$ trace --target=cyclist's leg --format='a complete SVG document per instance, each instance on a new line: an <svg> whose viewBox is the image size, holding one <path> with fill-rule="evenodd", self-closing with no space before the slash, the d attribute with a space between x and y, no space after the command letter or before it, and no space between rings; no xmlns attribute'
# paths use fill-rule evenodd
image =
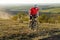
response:
<svg viewBox="0 0 60 40"><path fill-rule="evenodd" d="M34 27L36 32L37 28L37 23L38 25L37 20L37 18L36 20L37 16L38 15L34 15Z"/></svg>
<svg viewBox="0 0 60 40"><path fill-rule="evenodd" d="M32 15L30 15L30 19L29 21L31 24L32 19Z"/></svg>
<svg viewBox="0 0 60 40"><path fill-rule="evenodd" d="M30 14L30 19L31 21L32 17Z"/></svg>
<svg viewBox="0 0 60 40"><path fill-rule="evenodd" d="M37 21L35 19L36 18L36 15L32 15L30 16L30 27L31 27L31 29L34 29L36 27L34 26L36 24L35 22ZM33 18L34 18L34 19ZM34 20L34 21L33 20Z"/></svg>
<svg viewBox="0 0 60 40"><path fill-rule="evenodd" d="M34 15L31 15L30 18L31 29L34 29Z"/></svg>
<svg viewBox="0 0 60 40"><path fill-rule="evenodd" d="M37 16L38 15L34 15L34 19L36 22L37 18L36 20Z"/></svg>
<svg viewBox="0 0 60 40"><path fill-rule="evenodd" d="M35 20L36 26L35 24L36 28L35 26L37 33L39 30L39 25L37 19L37 17L39 16L35 15Z"/></svg>
<svg viewBox="0 0 60 40"><path fill-rule="evenodd" d="M32 28L32 15L30 15L30 25L29 23L31 30Z"/></svg>
<svg viewBox="0 0 60 40"><path fill-rule="evenodd" d="M35 15L32 15L32 19L33 17L32 22L32 27L34 31L35 28L35 17L36 19Z"/></svg>

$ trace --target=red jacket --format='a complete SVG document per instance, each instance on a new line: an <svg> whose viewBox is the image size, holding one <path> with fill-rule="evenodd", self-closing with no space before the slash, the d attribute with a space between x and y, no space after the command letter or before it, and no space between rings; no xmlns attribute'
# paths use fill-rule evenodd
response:
<svg viewBox="0 0 60 40"><path fill-rule="evenodd" d="M36 15L39 9L39 8L36 7L35 9L34 7L30 9L30 15Z"/></svg>

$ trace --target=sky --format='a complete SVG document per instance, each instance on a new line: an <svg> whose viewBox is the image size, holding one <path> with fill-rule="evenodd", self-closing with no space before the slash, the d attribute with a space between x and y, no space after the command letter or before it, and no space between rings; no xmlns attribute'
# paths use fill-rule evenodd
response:
<svg viewBox="0 0 60 40"><path fill-rule="evenodd" d="M7 5L12 4L10 5L15 4L47 4L58 3L60 4L60 0L0 0L0 5Z"/></svg>

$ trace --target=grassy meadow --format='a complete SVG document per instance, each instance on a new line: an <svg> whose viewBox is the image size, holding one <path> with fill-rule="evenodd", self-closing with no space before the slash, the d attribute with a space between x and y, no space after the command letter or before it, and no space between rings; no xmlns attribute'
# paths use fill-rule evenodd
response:
<svg viewBox="0 0 60 40"><path fill-rule="evenodd" d="M0 40L60 40L59 38L60 36L53 39L54 38L48 39L44 39L46 38L54 36L55 38L55 35L60 35L60 13L59 15L60 11L60 8L55 8L51 9L41 10L40 13L39 11L40 15L37 19L38 23L38 31L35 31L31 30L30 26L29 28L29 16L27 14L21 13L20 12L17 14L13 16L9 19L0 19ZM42 14L41 15L41 13L42 13ZM47 13L48 13L48 14L47 15Z"/></svg>

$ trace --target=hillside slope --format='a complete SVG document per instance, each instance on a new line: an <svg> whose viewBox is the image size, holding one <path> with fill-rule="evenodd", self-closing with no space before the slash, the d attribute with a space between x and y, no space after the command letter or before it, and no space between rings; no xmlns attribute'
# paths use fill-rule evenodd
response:
<svg viewBox="0 0 60 40"><path fill-rule="evenodd" d="M0 11L0 18L4 19L8 19L12 16L10 14L4 11Z"/></svg>
<svg viewBox="0 0 60 40"><path fill-rule="evenodd" d="M60 8L53 8L51 9L41 10L41 12L48 12L55 13L59 13L60 12Z"/></svg>

